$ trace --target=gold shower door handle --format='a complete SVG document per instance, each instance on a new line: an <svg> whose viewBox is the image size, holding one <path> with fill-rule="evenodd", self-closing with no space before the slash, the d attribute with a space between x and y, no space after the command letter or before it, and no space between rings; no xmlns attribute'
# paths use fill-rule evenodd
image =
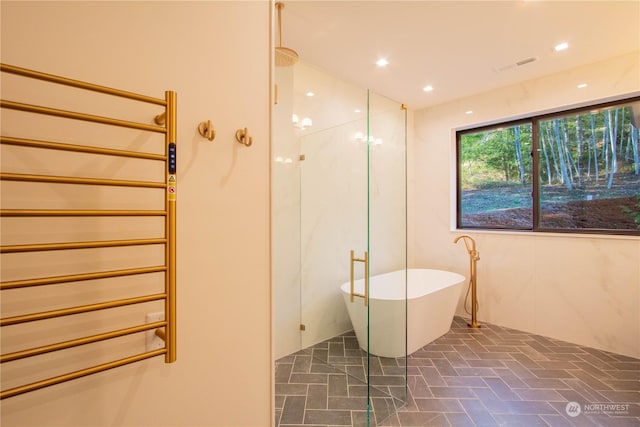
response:
<svg viewBox="0 0 640 427"><path fill-rule="evenodd" d="M354 296L360 297L364 299L364 305L368 307L369 297L369 267L368 252L364 251L364 258L355 258L354 254L354 250L351 250L350 255L350 302L354 302ZM360 293L356 293L354 289L354 262L363 262L365 267L364 284L364 294Z"/></svg>

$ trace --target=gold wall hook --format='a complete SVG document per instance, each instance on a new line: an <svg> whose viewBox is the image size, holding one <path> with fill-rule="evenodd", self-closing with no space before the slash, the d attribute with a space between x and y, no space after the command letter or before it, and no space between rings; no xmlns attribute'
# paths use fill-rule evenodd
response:
<svg viewBox="0 0 640 427"><path fill-rule="evenodd" d="M213 141L215 138L215 130L210 120L205 121L201 122L198 126L198 130L201 136L208 139L209 141Z"/></svg>
<svg viewBox="0 0 640 427"><path fill-rule="evenodd" d="M236 140L240 143L248 147L252 146L252 137L248 135L250 134L248 132L248 128L244 127L246 128L238 129L237 131L235 137L236 135Z"/></svg>

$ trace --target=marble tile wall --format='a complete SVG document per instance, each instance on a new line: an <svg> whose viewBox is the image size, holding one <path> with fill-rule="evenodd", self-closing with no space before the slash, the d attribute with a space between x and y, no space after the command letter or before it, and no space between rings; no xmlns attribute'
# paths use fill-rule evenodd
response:
<svg viewBox="0 0 640 427"><path fill-rule="evenodd" d="M467 232L477 239L481 259L478 263L479 318L493 323L633 357L640 357L640 239L632 237L537 233ZM415 135L411 168L416 177L410 191L416 207L410 212L413 233L415 266L449 269L468 276L469 260L465 249L452 244L454 238L462 232L455 231L455 128L516 117L529 112L537 112L640 90L640 56L637 52L548 77L474 96L415 113ZM589 92L579 92L573 83L576 78L589 80ZM461 299L457 313L464 314ZM463 113L473 109L473 116Z"/></svg>

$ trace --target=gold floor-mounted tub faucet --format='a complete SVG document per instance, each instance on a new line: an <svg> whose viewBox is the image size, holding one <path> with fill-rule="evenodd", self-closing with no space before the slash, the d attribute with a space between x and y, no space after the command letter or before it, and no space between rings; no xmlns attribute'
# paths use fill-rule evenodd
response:
<svg viewBox="0 0 640 427"><path fill-rule="evenodd" d="M454 244L458 242L462 238L464 241L465 245L470 257L470 279L469 286L465 300L465 310L467 310L467 300L469 293L469 288L471 291L471 296L472 300L471 309L471 322L467 325L473 328L479 328L482 326L477 321L477 314L478 306L476 289L477 273L476 265L478 260L480 259L479 253L476 248L476 243L474 239L467 235L460 235L454 239Z"/></svg>

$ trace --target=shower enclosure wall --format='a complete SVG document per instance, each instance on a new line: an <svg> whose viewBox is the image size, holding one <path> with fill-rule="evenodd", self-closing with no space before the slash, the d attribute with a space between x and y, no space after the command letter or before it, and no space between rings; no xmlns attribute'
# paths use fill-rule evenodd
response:
<svg viewBox="0 0 640 427"><path fill-rule="evenodd" d="M276 67L277 100L273 110L273 243L275 357L279 358L351 330L352 326L339 287L350 277L350 251L354 249L356 257L362 257L365 251L370 255L369 271L372 275L406 268L406 111L401 104L339 80L303 63L290 67ZM359 263L354 263L355 279L363 278L365 268ZM356 297L354 303L363 304L363 299Z"/></svg>

